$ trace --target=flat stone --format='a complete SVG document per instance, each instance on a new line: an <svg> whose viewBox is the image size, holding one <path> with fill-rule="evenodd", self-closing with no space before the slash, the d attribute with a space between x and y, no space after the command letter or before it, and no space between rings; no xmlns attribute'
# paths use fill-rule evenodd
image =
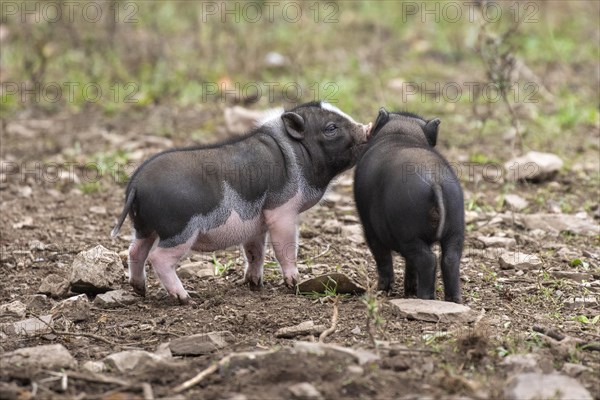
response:
<svg viewBox="0 0 600 400"><path fill-rule="evenodd" d="M564 305L566 308L575 309L581 309L595 307L598 305L598 299L594 296L587 296L573 297L565 300Z"/></svg>
<svg viewBox="0 0 600 400"><path fill-rule="evenodd" d="M538 256L519 252L507 252L499 256L499 264L502 269L525 269L530 270L534 269L541 268L543 264Z"/></svg>
<svg viewBox="0 0 600 400"><path fill-rule="evenodd" d="M37 311L41 310L45 310L51 308L55 302L47 296L43 294L35 294L33 295L26 296L25 300L28 308Z"/></svg>
<svg viewBox="0 0 600 400"><path fill-rule="evenodd" d="M593 398L587 389L581 385L578 381L570 377L556 373L547 374L535 373L521 373L512 376L507 379L504 390L504 398L508 400L529 400L544 399L567 400L577 399L578 400L592 400Z"/></svg>
<svg viewBox="0 0 600 400"><path fill-rule="evenodd" d="M379 356L367 350L361 349L354 349L337 345L313 342L300 341L296 341L293 348L299 352L314 354L320 356L326 356L329 354L338 354L362 365L375 362L379 360Z"/></svg>
<svg viewBox="0 0 600 400"><path fill-rule="evenodd" d="M518 211L522 210L528 206L529 205L528 201L521 197L521 196L514 194L507 194L505 195L504 196L504 201L505 203L510 209Z"/></svg>
<svg viewBox="0 0 600 400"><path fill-rule="evenodd" d="M531 151L523 156L509 160L504 165L506 172L506 179L510 181L521 181L526 180L536 182L541 182L552 178L563 166L563 162L561 158L556 155L549 153L544 153Z"/></svg>
<svg viewBox="0 0 600 400"><path fill-rule="evenodd" d="M562 232L570 232L576 234L587 236L595 236L600 234L600 225L591 219L586 217L584 218L569 214L549 214L524 214L520 215L520 218L525 227L530 230L538 229L555 234Z"/></svg>
<svg viewBox="0 0 600 400"><path fill-rule="evenodd" d="M38 290L38 293L46 294L54 298L61 298L66 296L69 290L70 283L67 279L61 276L54 274L50 274L45 277L42 281Z"/></svg>
<svg viewBox="0 0 600 400"><path fill-rule="evenodd" d="M474 321L477 316L475 312L465 305L458 304L451 302L433 300L411 299L394 299L389 302L394 306L393 311L399 318L404 318L434 322L458 322L465 323Z"/></svg>
<svg viewBox="0 0 600 400"><path fill-rule="evenodd" d="M293 338L298 336L313 335L319 335L329 327L325 325L315 325L313 321L309 320L310 321L305 321L297 325L288 327L281 328L276 331L275 336L279 338Z"/></svg>
<svg viewBox="0 0 600 400"><path fill-rule="evenodd" d="M76 365L76 361L65 347L61 344L51 344L39 346L24 348L3 354L1 357L2 362L0 364L5 365L9 365L20 368L41 368L53 370L67 368L72 368Z"/></svg>
<svg viewBox="0 0 600 400"><path fill-rule="evenodd" d="M118 254L99 245L89 250L81 252L75 256L72 265L72 270L70 279L71 289L73 292L94 294L103 293L115 288L117 284L121 282L125 276L122 262Z"/></svg>
<svg viewBox="0 0 600 400"><path fill-rule="evenodd" d="M360 285L344 274L340 273L330 273L305 280L305 281L298 283L297 288L297 293L303 294L320 293L324 293L328 289L334 291L338 294L361 294L365 292L365 288Z"/></svg>
<svg viewBox="0 0 600 400"><path fill-rule="evenodd" d="M0 315L4 315L15 316L21 318L25 316L26 312L26 306L21 301L17 300L10 303L0 305Z"/></svg>
<svg viewBox="0 0 600 400"><path fill-rule="evenodd" d="M38 318L32 318L12 323L8 323L0 324L0 331L10 336L26 336L37 335L51 332L51 328L53 325L53 319L52 315L45 315Z"/></svg>
<svg viewBox="0 0 600 400"><path fill-rule="evenodd" d="M62 301L53 307L51 311L53 315L60 314L74 322L83 321L87 320L90 315L91 306L89 300L85 294L74 296Z"/></svg>
<svg viewBox="0 0 600 400"><path fill-rule="evenodd" d="M594 280L591 273L578 272L564 271L549 271L550 275L555 278L560 279L566 279L571 280L577 282L581 282L585 281L589 282Z"/></svg>
<svg viewBox="0 0 600 400"><path fill-rule="evenodd" d="M131 304L132 304L138 301L139 297L137 297L131 293L125 290L120 289L110 291L97 295L93 302L94 305L100 308L110 309L111 308L116 308Z"/></svg>
<svg viewBox="0 0 600 400"><path fill-rule="evenodd" d="M182 265L176 270L180 278L188 279L189 278L197 278L201 279L215 276L214 275L214 266L210 264L203 262L195 262Z"/></svg>
<svg viewBox="0 0 600 400"><path fill-rule="evenodd" d="M507 237L489 236L491 237L485 236L477 236L477 240L484 244L487 247L510 248L516 247L516 239Z"/></svg>
<svg viewBox="0 0 600 400"><path fill-rule="evenodd" d="M323 397L319 391L310 383L306 382L302 382L289 386L288 389L294 399L303 400L316 400L323 399Z"/></svg>
<svg viewBox="0 0 600 400"><path fill-rule="evenodd" d="M136 370L141 370L147 368L154 368L161 364L165 360L161 356L142 350L130 350L111 354L104 359L105 364L110 368L117 370L119 372L126 372Z"/></svg>
<svg viewBox="0 0 600 400"><path fill-rule="evenodd" d="M234 342L234 338L231 332L227 331L219 331L207 333L197 334L178 338L171 341L168 345L173 356L182 355L194 356L208 354L220 349L226 348L229 344Z"/></svg>

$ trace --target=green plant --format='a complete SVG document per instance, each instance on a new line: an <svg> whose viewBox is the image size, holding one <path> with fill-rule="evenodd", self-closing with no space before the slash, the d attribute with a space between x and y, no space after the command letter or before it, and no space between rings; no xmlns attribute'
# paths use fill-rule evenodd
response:
<svg viewBox="0 0 600 400"><path fill-rule="evenodd" d="M212 262L214 266L215 275L217 276L221 276L225 274L234 264L233 260L229 260L224 264L219 261L213 253L213 257Z"/></svg>
<svg viewBox="0 0 600 400"><path fill-rule="evenodd" d="M586 325L597 325L600 320L600 315L597 315L591 319L590 319L585 315L577 315L579 316L572 317L572 320L579 322Z"/></svg>

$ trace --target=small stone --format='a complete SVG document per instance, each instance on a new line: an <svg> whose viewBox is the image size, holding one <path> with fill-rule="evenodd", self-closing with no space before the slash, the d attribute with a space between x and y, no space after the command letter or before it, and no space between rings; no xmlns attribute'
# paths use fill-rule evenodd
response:
<svg viewBox="0 0 600 400"><path fill-rule="evenodd" d="M393 307L393 311L401 318L406 318L434 322L456 322L465 323L474 321L477 316L469 307L451 302L433 300L411 299L395 299L390 301Z"/></svg>
<svg viewBox="0 0 600 400"><path fill-rule="evenodd" d="M124 276L123 265L118 254L99 245L89 250L83 251L76 255L72 265L72 270L70 280L71 290L77 293L83 293L96 294L105 292L115 288L116 284L120 282Z"/></svg>
<svg viewBox="0 0 600 400"><path fill-rule="evenodd" d="M525 269L530 270L542 267L542 262L538 256L519 252L507 252L499 256L499 264L502 269Z"/></svg>
<svg viewBox="0 0 600 400"><path fill-rule="evenodd" d="M106 215L107 213L106 207L102 206L91 206L89 210L91 213L101 215Z"/></svg>
<svg viewBox="0 0 600 400"><path fill-rule="evenodd" d="M518 211L522 210L528 206L529 205L528 201L523 198L522 197L515 194L506 194L504 197L504 201L505 203L510 209Z"/></svg>
<svg viewBox="0 0 600 400"><path fill-rule="evenodd" d="M347 370L347 373L353 375L358 375L360 376L364 374L364 369L361 367L357 365L349 365L346 370Z"/></svg>
<svg viewBox="0 0 600 400"><path fill-rule="evenodd" d="M295 384L289 387L288 389L292 395L293 398L300 400L318 400L323 398L320 392L311 384L307 382L303 382L301 383Z"/></svg>
<svg viewBox="0 0 600 400"><path fill-rule="evenodd" d="M0 324L0 331L10 336L24 336L37 335L52 332L53 320L52 315L45 315L38 318L32 318L12 323L8 323Z"/></svg>
<svg viewBox="0 0 600 400"><path fill-rule="evenodd" d="M46 294L54 298L60 298L64 297L68 293L70 284L67 279L55 274L50 274L43 279L38 290L39 293Z"/></svg>
<svg viewBox="0 0 600 400"><path fill-rule="evenodd" d="M214 266L210 264L203 262L192 262L181 266L176 270L180 278L186 278L184 279L193 278L197 278L201 279L215 276L214 275Z"/></svg>
<svg viewBox="0 0 600 400"><path fill-rule="evenodd" d="M43 294L35 294L31 295L25 297L26 303L28 308L37 311L44 310L48 309L52 307L55 302Z"/></svg>
<svg viewBox="0 0 600 400"><path fill-rule="evenodd" d="M566 308L575 309L582 309L595 307L598 305L598 301L596 297L589 295L590 296L577 297L573 297L565 300L564 305Z"/></svg>
<svg viewBox="0 0 600 400"><path fill-rule="evenodd" d="M109 291L105 293L97 295L93 302L94 305L100 308L110 309L111 308L116 308L131 304L137 302L139 298L129 292L125 290L120 289L116 290Z"/></svg>
<svg viewBox="0 0 600 400"><path fill-rule="evenodd" d="M591 219L589 218L581 218L568 214L523 214L520 217L525 227L530 230L541 229L548 232L557 234L563 232L569 232L580 235L591 236L597 236L600 232L600 225Z"/></svg>
<svg viewBox="0 0 600 400"><path fill-rule="evenodd" d="M481 242L487 247L512 248L516 247L516 240L513 238L493 236L489 237L483 236L478 236L477 239Z"/></svg>
<svg viewBox="0 0 600 400"><path fill-rule="evenodd" d="M74 322L83 321L87 320L89 317L91 308L89 300L85 294L74 296L62 301L52 308L51 312L54 315L60 314Z"/></svg>
<svg viewBox="0 0 600 400"><path fill-rule="evenodd" d="M344 274L340 273L330 273L305 280L305 281L298 283L297 288L297 293L303 294L324 293L327 291L331 291L340 294L361 294L365 292L365 288L360 285Z"/></svg>
<svg viewBox="0 0 600 400"><path fill-rule="evenodd" d="M313 321L309 320L310 321L305 321L297 325L278 329L275 334L275 337L282 338L293 338L298 336L313 335L319 335L329 327L322 325L315 325Z"/></svg>
<svg viewBox="0 0 600 400"><path fill-rule="evenodd" d="M360 335L362 332L359 326L356 326L355 328L351 330L351 333L355 335Z"/></svg>
<svg viewBox="0 0 600 400"><path fill-rule="evenodd" d="M502 365L510 368L511 372L543 372L538 364L541 358L536 354L530 353L528 354L512 354L505 357L502 361Z"/></svg>
<svg viewBox="0 0 600 400"><path fill-rule="evenodd" d="M358 244L364 243L363 229L360 224L354 224L352 225L342 225L341 234L349 241L353 243Z"/></svg>
<svg viewBox="0 0 600 400"><path fill-rule="evenodd" d="M563 166L563 161L557 156L553 154L531 151L523 156L507 161L504 165L506 172L506 179L512 181L526 180L536 182L540 182L551 179Z"/></svg>
<svg viewBox="0 0 600 400"><path fill-rule="evenodd" d="M550 275L555 278L560 279L566 279L571 280L576 282L591 281L593 280L593 275L590 273L579 272L563 271L550 271Z"/></svg>
<svg viewBox="0 0 600 400"><path fill-rule="evenodd" d="M12 225L13 229L35 228L34 222L33 221L33 217L29 216L28 216L19 222L15 223Z"/></svg>
<svg viewBox="0 0 600 400"><path fill-rule="evenodd" d="M324 222L321 228L324 233L333 234L338 234L342 231L342 226L340 222L335 219L329 219Z"/></svg>
<svg viewBox="0 0 600 400"><path fill-rule="evenodd" d="M159 356L165 358L165 359L172 358L172 353L170 349L170 343L166 342L167 343L162 343L158 345L154 353Z"/></svg>
<svg viewBox="0 0 600 400"><path fill-rule="evenodd" d="M321 201L321 203L325 205L330 208L333 208L337 202L338 204L342 199L342 195L332 190L329 190L323 197Z"/></svg>
<svg viewBox="0 0 600 400"><path fill-rule="evenodd" d="M15 316L21 318L25 316L26 312L26 306L20 301L17 300L10 303L0 305L0 315L6 315Z"/></svg>
<svg viewBox="0 0 600 400"><path fill-rule="evenodd" d="M104 362L100 361L87 361L83 363L82 368L83 369L90 372L95 373L100 373L104 371L105 370L105 366Z"/></svg>
<svg viewBox="0 0 600 400"><path fill-rule="evenodd" d="M197 334L178 338L173 340L169 344L169 348L174 356L183 355L192 355L192 356L208 354L220 349L226 348L229 344L235 342L232 333L228 331L218 331L207 333Z"/></svg>
<svg viewBox="0 0 600 400"><path fill-rule="evenodd" d="M522 373L512 376L507 379L504 390L504 398L508 400L523 400L546 399L565 400L569 399L586 400L592 400L593 398L589 392L576 380L570 377L556 373L547 374L533 373Z"/></svg>
<svg viewBox="0 0 600 400"><path fill-rule="evenodd" d="M53 370L67 368L72 368L76 365L76 361L65 347L61 344L51 344L39 346L24 348L9 352L2 355L0 365L9 365L20 368L40 368Z"/></svg>
<svg viewBox="0 0 600 400"><path fill-rule="evenodd" d="M359 349L354 349L337 345L321 343L301 341L296 341L293 348L299 352L314 354L320 356L326 356L329 354L335 354L343 356L361 365L375 362L379 360L379 356L367 350Z"/></svg>
<svg viewBox="0 0 600 400"><path fill-rule="evenodd" d="M564 363L562 369L563 372L568 375L575 378L585 372L592 372L592 368L580 364L570 363Z"/></svg>
<svg viewBox="0 0 600 400"><path fill-rule="evenodd" d="M135 370L142 370L146 368L152 368L157 366L164 362L163 358L155 354L140 350L130 350L111 354L104 359L106 365L111 368L115 369L119 372L127 372Z"/></svg>

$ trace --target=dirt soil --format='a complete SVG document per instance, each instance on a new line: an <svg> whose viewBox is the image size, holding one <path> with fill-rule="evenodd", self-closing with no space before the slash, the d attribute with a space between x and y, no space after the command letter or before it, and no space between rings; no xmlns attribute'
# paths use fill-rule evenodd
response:
<svg viewBox="0 0 600 400"><path fill-rule="evenodd" d="M0 352L53 343L63 344L78 361L77 370L86 375L82 364L122 350L139 349L153 352L162 343L181 336L214 331L231 331L236 343L210 355L183 358L168 368L137 370L127 374L105 370L104 375L150 385L155 398L174 396L172 389L231 352L276 350L271 356L228 365L179 396L191 399L255 399L290 398L290 385L310 381L324 398L501 398L505 380L515 369L502 363L506 354L534 353L554 369L560 370L566 362L590 367L576 377L596 398L600 398L600 352L552 344L531 329L536 326L554 329L585 342L600 342L600 324L592 318L600 314L600 259L599 236L526 231L509 210L474 207L467 212L467 235L461 273L464 303L480 314L477 324L433 323L398 318L387 298L402 298L403 260L395 260L396 287L390 295L377 294L376 318L369 318L363 296L340 296L338 327L325 341L379 354L381 360L356 367L356 363L344 357L301 354L289 349L295 339L275 338L276 330L312 319L317 324L331 325L333 303L328 298L297 295L284 287L271 250L268 254L264 288L257 293L238 283L243 274L241 254L235 249L215 253L220 264L233 263L222 275L201 279L183 279L184 286L193 293L195 304L182 307L166 297L156 278L149 273L148 295L133 304L110 310L92 307L90 318L79 323L56 317L54 330L94 334L116 344L112 346L97 338L53 333L28 337L8 336L2 340ZM164 148L194 143L184 132L200 118L222 118L219 110L183 110L176 116L181 135L170 139L151 135L152 115L162 112L155 109L147 115L135 115L120 119L94 115L59 115L49 119L35 114L17 120L3 121L1 161L19 165L20 172L5 172L0 188L1 216L0 305L19 299L24 302L38 291L41 280L51 272L68 278L74 255L99 244L118 253L128 248L129 221L115 240L108 236L122 208L124 186L105 175L99 188L84 186L86 174L94 175L82 166L94 160L94 153L126 149L133 164ZM328 272L343 272L370 287L376 280L375 264L362 238L351 194L351 171L338 178L326 200L303 214L299 266L303 279ZM112 382L92 382L71 377L66 388L45 370L17 371L10 365L1 365L0 392L8 398L30 399L35 389L37 398L78 398L143 399L142 385L122 386ZM553 200L575 195L575 202L598 198L597 186L581 177L587 172L566 171L550 182L517 185L511 190L531 202L525 213L548 212L549 201L536 201L542 194ZM476 237L494 235L515 238L519 251L539 256L544 263L540 271L500 270L498 257L505 249L486 248ZM495 205L504 183L483 181L477 177L463 181L468 203ZM74 162L78 182L66 174L54 180L48 165ZM569 306L570 298L593 296L597 302L580 308ZM555 275L556 271L580 272L588 277L584 283ZM42 308L28 311L27 317L49 314L52 302ZM2 314L0 323L13 322L23 318ZM192 254L190 259L211 261L212 255ZM124 270L121 288L131 292ZM599 168L590 149L591 168ZM218 131L209 141L226 134ZM455 150L446 152L449 158L456 156Z"/></svg>

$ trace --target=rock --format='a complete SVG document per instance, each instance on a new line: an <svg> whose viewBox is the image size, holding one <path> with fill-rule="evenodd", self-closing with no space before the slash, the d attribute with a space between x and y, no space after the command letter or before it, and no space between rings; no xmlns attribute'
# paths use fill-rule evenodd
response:
<svg viewBox="0 0 600 400"><path fill-rule="evenodd" d="M342 226L341 224L338 220L334 219L327 219L323 224L321 228L324 233L333 234L339 234L342 230Z"/></svg>
<svg viewBox="0 0 600 400"><path fill-rule="evenodd" d="M52 307L55 302L43 294L36 294L32 295L26 296L25 300L28 308L35 311L44 310L48 309Z"/></svg>
<svg viewBox="0 0 600 400"><path fill-rule="evenodd" d="M351 333L355 335L360 335L362 332L360 327L358 326L355 327L355 328L351 330Z"/></svg>
<svg viewBox="0 0 600 400"><path fill-rule="evenodd" d="M313 400L323 399L323 397L320 393L311 383L305 382L301 382L293 385L288 388L293 398L301 400Z"/></svg>
<svg viewBox="0 0 600 400"><path fill-rule="evenodd" d="M493 236L489 237L485 236L477 236L477 240L483 243L487 247L511 248L516 247L516 241L514 238L504 237Z"/></svg>
<svg viewBox="0 0 600 400"><path fill-rule="evenodd" d="M28 216L19 222L15 223L12 225L13 229L24 229L24 228L28 229L35 228L35 225L33 221L33 217L29 216Z"/></svg>
<svg viewBox="0 0 600 400"><path fill-rule="evenodd" d="M346 370L347 370L347 373L351 375L356 375L360 376L364 374L364 369L361 367L357 365L349 365Z"/></svg>
<svg viewBox="0 0 600 400"><path fill-rule="evenodd" d="M341 234L346 237L347 240L353 243L359 244L364 243L363 229L360 224L353 224L349 225L342 225Z"/></svg>
<svg viewBox="0 0 600 400"><path fill-rule="evenodd" d="M528 201L521 197L515 194L507 194L505 195L504 196L504 202L510 209L518 211L522 210L528 206L529 205Z"/></svg>
<svg viewBox="0 0 600 400"><path fill-rule="evenodd" d="M326 192L321 201L321 203L330 208L334 207L336 203L339 203L342 199L342 195L332 190L330 190Z"/></svg>
<svg viewBox="0 0 600 400"><path fill-rule="evenodd" d="M321 356L326 356L332 354L336 354L350 359L360 365L362 365L375 362L379 360L379 356L367 350L359 349L354 349L332 344L328 344L312 342L298 341L294 343L294 349L302 353L306 353L315 354Z"/></svg>
<svg viewBox="0 0 600 400"><path fill-rule="evenodd" d="M474 321L477 315L467 306L451 302L432 300L410 299L395 299L390 301L393 307L393 311L401 318L406 318L434 322L456 322L465 323Z"/></svg>
<svg viewBox="0 0 600 400"><path fill-rule="evenodd" d="M120 282L124 276L123 265L118 254L99 245L89 250L78 253L72 264L72 270L70 280L71 290L77 293L84 293L95 294L102 293L115 288L116 284Z"/></svg>
<svg viewBox="0 0 600 400"><path fill-rule="evenodd" d="M505 357L502 361L502 365L509 368L512 372L542 372L542 368L538 365L541 358L536 354L530 353L528 354L512 354Z"/></svg>
<svg viewBox="0 0 600 400"><path fill-rule="evenodd" d="M590 236L594 236L600 234L600 225L588 218L581 218L568 214L536 214L524 215L526 214L520 216L521 221L526 228L530 230L539 229L552 233L557 234L561 232L568 232L581 235Z"/></svg>
<svg viewBox="0 0 600 400"><path fill-rule="evenodd" d="M288 327L281 328L276 331L275 336L279 338L293 338L298 336L313 335L319 335L329 327L325 325L315 325L313 321L309 320L310 321L305 321L297 325Z"/></svg>
<svg viewBox="0 0 600 400"><path fill-rule="evenodd" d="M105 364L101 361L87 361L83 363L82 368L83 369L90 372L95 373L100 373L104 371L105 369Z"/></svg>
<svg viewBox="0 0 600 400"><path fill-rule="evenodd" d="M590 372L594 371L590 367L579 364L571 363L564 363L562 367L562 371L566 374L572 377L576 377L580 375L585 372Z"/></svg>
<svg viewBox="0 0 600 400"><path fill-rule="evenodd" d="M165 359L168 359L173 357L172 353L170 349L170 343L166 342L167 343L162 343L158 345L154 353L159 356Z"/></svg>
<svg viewBox="0 0 600 400"><path fill-rule="evenodd" d="M74 322L87 320L90 315L90 310L91 308L89 300L85 294L75 296L71 297L62 301L52 308L51 312L54 315L60 314Z"/></svg>
<svg viewBox="0 0 600 400"><path fill-rule="evenodd" d="M40 368L53 370L67 368L72 368L76 365L76 361L65 347L61 344L52 344L19 349L6 353L1 356L1 365L9 365L20 368Z"/></svg>
<svg viewBox="0 0 600 400"><path fill-rule="evenodd" d="M102 206L91 206L89 210L91 213L101 215L106 215L107 213L106 207Z"/></svg>
<svg viewBox="0 0 600 400"><path fill-rule="evenodd" d="M589 281L587 282L593 281L593 275L590 273L579 272L563 271L549 271L550 275L555 278L560 279L566 279L578 282Z"/></svg>
<svg viewBox="0 0 600 400"><path fill-rule="evenodd" d="M576 380L570 377L556 373L547 374L535 373L522 373L512 376L507 379L504 390L504 398L508 400L523 400L546 399L565 400L569 399L586 400L592 400L593 398L589 392Z"/></svg>
<svg viewBox="0 0 600 400"><path fill-rule="evenodd" d="M564 307L572 309L579 309L596 307L598 305L598 301L596 297L589 295L591 296L577 297L573 297L565 300Z"/></svg>
<svg viewBox="0 0 600 400"><path fill-rule="evenodd" d="M553 177L563 166L563 161L556 155L549 153L543 153L532 151L523 156L507 161L504 165L506 172L506 179L512 181L527 180L537 182L545 181Z"/></svg>
<svg viewBox="0 0 600 400"><path fill-rule="evenodd" d="M70 284L67 279L55 274L50 274L43 279L38 290L39 293L46 294L54 298L60 298L64 297L68 293Z"/></svg>
<svg viewBox="0 0 600 400"><path fill-rule="evenodd" d="M26 312L26 306L20 301L17 300L10 303L0 305L0 315L4 315L15 316L21 318L25 316Z"/></svg>
<svg viewBox="0 0 600 400"><path fill-rule="evenodd" d="M139 297L137 297L131 293L125 290L120 289L116 290L109 291L105 293L97 295L93 302L94 305L100 308L110 309L111 308L116 308L131 304L132 304L138 301Z"/></svg>
<svg viewBox="0 0 600 400"><path fill-rule="evenodd" d="M382 368L390 369L397 372L401 372L410 369L409 359L404 355L398 355L393 357L385 358L382 363Z"/></svg>
<svg viewBox="0 0 600 400"><path fill-rule="evenodd" d="M200 279L214 276L214 266L210 264L203 262L194 262L192 263L184 264L177 269L177 272L180 278L198 278Z"/></svg>
<svg viewBox="0 0 600 400"><path fill-rule="evenodd" d="M111 354L104 359L105 363L108 367L116 370L119 372L126 372L136 370L153 369L162 364L164 360L161 356L141 350L130 350Z"/></svg>
<svg viewBox="0 0 600 400"><path fill-rule="evenodd" d="M8 323L0 324L0 331L10 336L24 336L37 335L51 332L51 328L53 325L53 319L52 315L45 315L38 318L32 318L12 323Z"/></svg>
<svg viewBox="0 0 600 400"><path fill-rule="evenodd" d="M525 269L530 270L542 267L542 262L538 256L519 252L507 252L499 256L499 264L502 269Z"/></svg>
<svg viewBox="0 0 600 400"><path fill-rule="evenodd" d="M365 292L365 288L361 286L344 274L340 273L330 273L305 280L305 281L298 283L297 288L297 293L304 294L323 293L327 290L335 291L338 294L361 294Z"/></svg>
<svg viewBox="0 0 600 400"><path fill-rule="evenodd" d="M219 331L215 332L205 333L182 337L172 340L169 344L170 351L174 356L181 355L192 355L192 356L208 354L220 349L227 347L229 344L234 342L234 338L231 332L227 331Z"/></svg>

